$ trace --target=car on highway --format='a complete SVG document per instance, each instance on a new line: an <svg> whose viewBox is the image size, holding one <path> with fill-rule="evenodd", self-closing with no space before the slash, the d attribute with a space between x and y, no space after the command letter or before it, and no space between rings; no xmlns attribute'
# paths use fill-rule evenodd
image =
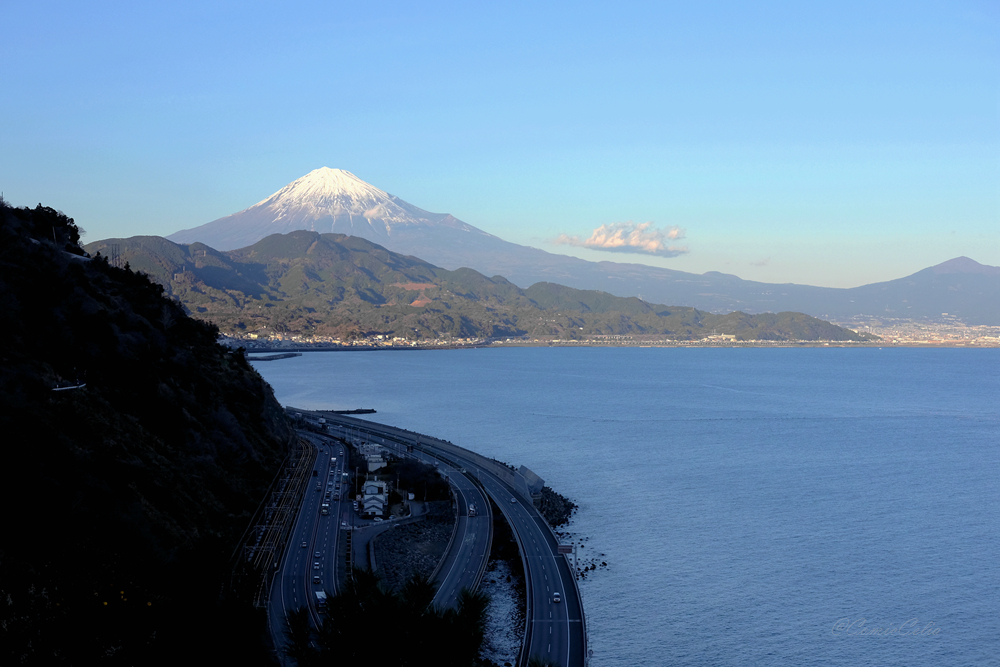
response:
<svg viewBox="0 0 1000 667"><path fill-rule="evenodd" d="M561 596L559 592L554 592L552 598L553 603L560 603L561 601Z"/></svg>
<svg viewBox="0 0 1000 667"><path fill-rule="evenodd" d="M304 540L301 544L302 549L303 548L307 548L308 546L307 542L305 541Z"/></svg>
<svg viewBox="0 0 1000 667"><path fill-rule="evenodd" d="M510 499L510 503L512 504L516 504L517 502L516 498L512 497Z"/></svg>
<svg viewBox="0 0 1000 667"><path fill-rule="evenodd" d="M314 554L314 558L318 559L321 557L321 553L319 551L315 551Z"/></svg>
<svg viewBox="0 0 1000 667"><path fill-rule="evenodd" d="M321 576L317 574L313 576L313 583L316 584L320 584L321 582Z"/></svg>
<svg viewBox="0 0 1000 667"><path fill-rule="evenodd" d="M313 565L313 569L315 570L319 570L320 568L320 563L319 561L315 561Z"/></svg>

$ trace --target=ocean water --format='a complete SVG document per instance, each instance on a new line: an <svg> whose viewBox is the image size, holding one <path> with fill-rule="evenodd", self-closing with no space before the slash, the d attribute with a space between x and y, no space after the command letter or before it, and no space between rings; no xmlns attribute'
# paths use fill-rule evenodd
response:
<svg viewBox="0 0 1000 667"><path fill-rule="evenodd" d="M283 404L322 409L376 408L373 420L430 434L515 465L526 465L581 507L570 528L582 558L608 562L581 583L595 667L682 665L1000 665L1000 350L927 349L711 349L523 348L471 350L308 353L293 359L255 363Z"/></svg>

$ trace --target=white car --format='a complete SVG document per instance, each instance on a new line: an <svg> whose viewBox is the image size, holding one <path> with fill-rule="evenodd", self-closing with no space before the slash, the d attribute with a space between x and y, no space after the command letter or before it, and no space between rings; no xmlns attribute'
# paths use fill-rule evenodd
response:
<svg viewBox="0 0 1000 667"><path fill-rule="evenodd" d="M559 592L554 592L552 598L553 603L560 603L561 601L561 596Z"/></svg>

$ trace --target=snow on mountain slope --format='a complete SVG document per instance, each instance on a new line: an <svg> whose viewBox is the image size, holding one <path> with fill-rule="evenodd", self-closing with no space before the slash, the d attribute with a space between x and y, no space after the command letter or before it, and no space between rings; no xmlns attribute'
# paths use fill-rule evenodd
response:
<svg viewBox="0 0 1000 667"><path fill-rule="evenodd" d="M424 231L439 229L470 232L490 238L494 237L447 214L430 213L410 204L362 180L348 171L324 167L312 171L263 200L239 212L195 228L180 231L166 238L177 243L201 242L218 250L228 250L248 246L271 234L305 230L327 233L342 233L357 236L385 245L391 245L393 236L410 227L418 227Z"/></svg>
<svg viewBox="0 0 1000 667"><path fill-rule="evenodd" d="M383 220L387 227L392 223L401 224L419 224L424 221L440 217L414 207L363 181L348 171L323 167L313 171L283 188L279 191L251 208L262 207L273 213L276 223L295 216L311 216L316 219L326 216L336 217L343 216L364 218L368 220Z"/></svg>

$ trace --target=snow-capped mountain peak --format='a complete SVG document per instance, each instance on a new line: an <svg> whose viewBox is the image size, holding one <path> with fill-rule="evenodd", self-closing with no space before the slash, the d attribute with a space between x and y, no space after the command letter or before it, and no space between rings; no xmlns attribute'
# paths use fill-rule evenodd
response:
<svg viewBox="0 0 1000 667"><path fill-rule="evenodd" d="M287 185L267 198L239 212L195 228L181 231L169 236L170 240L180 243L202 242L219 250L233 249L250 245L270 234L304 230L326 233L342 233L361 237L389 247L395 245L390 241L402 231L449 229L491 236L447 214L431 213L408 203L362 180L349 171L323 167L311 172Z"/></svg>
<svg viewBox="0 0 1000 667"><path fill-rule="evenodd" d="M312 171L291 183L256 205L307 206L318 208L339 206L348 201L365 201L376 203L386 202L391 198L387 193L363 181L352 173L345 170L324 167Z"/></svg>
<svg viewBox="0 0 1000 667"><path fill-rule="evenodd" d="M349 171L324 167L312 171L291 183L269 197L246 210L262 207L273 213L275 224L289 218L310 217L314 219L345 216L372 219L382 219L388 222L407 224L416 221L411 219L424 217L407 211L396 202L394 197L382 190L362 180Z"/></svg>

